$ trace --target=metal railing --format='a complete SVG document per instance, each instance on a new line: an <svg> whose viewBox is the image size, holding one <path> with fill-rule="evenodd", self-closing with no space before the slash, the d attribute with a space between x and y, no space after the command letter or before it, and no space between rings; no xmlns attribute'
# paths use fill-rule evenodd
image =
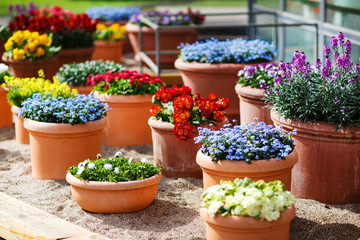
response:
<svg viewBox="0 0 360 240"><path fill-rule="evenodd" d="M278 13L270 11L257 11L255 12L244 12L222 13L194 14L192 16L220 16L243 15L253 16L254 15L265 14L272 15L274 23L264 24L249 23L243 24L238 23L224 24L219 23L217 24L212 24L177 26L160 26L152 22L141 15L139 17L139 42L140 72L143 72L143 62L145 62L154 73L159 76L163 72L175 71L173 70L162 70L160 67L160 55L179 54L179 50L160 50L160 33L162 29L171 30L191 28L196 29L226 28L232 27L235 28L245 28L247 31L248 38L252 39L255 35L253 30L258 29L256 28L272 27L274 28L272 34L273 41L277 44L277 48L279 48L278 43L279 35L278 28L290 27L311 26L315 27L315 41L314 46L316 54L316 59L318 56L318 51L319 33L318 24L316 23L301 22L297 23L279 23ZM143 39L142 26L146 25L151 28L155 30L155 51L143 51ZM148 55L155 55L155 62L151 60Z"/></svg>

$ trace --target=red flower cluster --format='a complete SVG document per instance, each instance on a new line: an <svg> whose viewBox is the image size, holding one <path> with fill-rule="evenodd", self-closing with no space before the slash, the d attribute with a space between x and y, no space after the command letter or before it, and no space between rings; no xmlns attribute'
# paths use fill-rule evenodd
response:
<svg viewBox="0 0 360 240"><path fill-rule="evenodd" d="M163 104L172 103L174 110L171 117L174 124L174 128L173 131L177 138L181 140L186 140L190 138L192 134L192 125L193 119L198 119L197 122L207 122L216 121L220 122L225 119L225 115L222 111L229 107L229 100L226 98L219 98L213 93L209 94L208 99L202 99L198 93L194 101L192 97L191 90L188 86L177 87L175 84L171 89L162 86L155 94L155 100L161 103L153 105L151 112L151 116L160 118L171 119L166 116L164 118L165 112L162 108L164 108Z"/></svg>
<svg viewBox="0 0 360 240"><path fill-rule="evenodd" d="M62 10L60 6L56 6L51 9L46 9L34 10L30 11L28 15L24 14L18 15L14 17L14 22L10 22L8 26L11 32L18 30L28 30L32 32L37 30L40 34L53 32L52 33L68 32L75 30L85 30L90 33L93 33L96 29L96 24L98 23L98 19L92 20L86 13L80 14L74 14L68 10Z"/></svg>
<svg viewBox="0 0 360 240"><path fill-rule="evenodd" d="M135 83L137 87L140 87L143 83L147 84L150 84L163 83L161 79L160 78L156 76L152 77L148 74L144 73L144 74L139 73L135 70L132 71L126 70L122 72L116 72L112 73L111 71L108 71L104 74L99 74L99 73L94 76L92 74L88 76L88 79L86 85L89 86L94 86L96 82L100 83L100 82L104 81L108 83L114 80L125 80L129 79L129 84L131 85L135 85Z"/></svg>

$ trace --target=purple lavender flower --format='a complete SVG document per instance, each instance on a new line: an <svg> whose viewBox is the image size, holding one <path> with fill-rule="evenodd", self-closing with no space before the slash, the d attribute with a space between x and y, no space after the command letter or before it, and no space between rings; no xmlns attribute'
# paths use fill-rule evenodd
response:
<svg viewBox="0 0 360 240"><path fill-rule="evenodd" d="M344 43L344 34L341 32L339 32L338 35L338 39L340 43L340 45L341 47Z"/></svg>
<svg viewBox="0 0 360 240"><path fill-rule="evenodd" d="M329 69L325 67L324 66L321 70L321 73L324 78L327 78L329 75Z"/></svg>
<svg viewBox="0 0 360 240"><path fill-rule="evenodd" d="M330 58L326 58L325 61L325 66L323 67L328 68L330 69L331 67L331 62Z"/></svg>
<svg viewBox="0 0 360 240"><path fill-rule="evenodd" d="M340 102L340 100L339 99L335 99L334 102L336 104Z"/></svg>
<svg viewBox="0 0 360 240"><path fill-rule="evenodd" d="M335 49L338 47L338 39L334 36L332 36L331 39L331 46L334 50Z"/></svg>
<svg viewBox="0 0 360 240"><path fill-rule="evenodd" d="M351 41L347 40L344 46L345 51L345 55L346 53L350 58L351 52L351 48L352 44Z"/></svg>
<svg viewBox="0 0 360 240"><path fill-rule="evenodd" d="M8 6L8 11L11 12L13 11L13 5L11 4L9 5Z"/></svg>
<svg viewBox="0 0 360 240"><path fill-rule="evenodd" d="M336 80L339 76L340 75L338 71L335 71L333 75Z"/></svg>
<svg viewBox="0 0 360 240"><path fill-rule="evenodd" d="M322 60L318 59L316 61L316 69L320 69L321 67L321 61Z"/></svg>
<svg viewBox="0 0 360 240"><path fill-rule="evenodd" d="M21 8L19 4L16 4L15 7L16 12L20 12L21 10Z"/></svg>
<svg viewBox="0 0 360 240"><path fill-rule="evenodd" d="M329 46L327 45L325 45L324 48L324 56L325 58L329 58L331 53L331 50Z"/></svg>
<svg viewBox="0 0 360 240"><path fill-rule="evenodd" d="M28 6L28 10L31 11L36 9L35 4L32 2L30 2Z"/></svg>
<svg viewBox="0 0 360 240"><path fill-rule="evenodd" d="M345 109L343 108L340 110L343 114L345 111Z"/></svg>

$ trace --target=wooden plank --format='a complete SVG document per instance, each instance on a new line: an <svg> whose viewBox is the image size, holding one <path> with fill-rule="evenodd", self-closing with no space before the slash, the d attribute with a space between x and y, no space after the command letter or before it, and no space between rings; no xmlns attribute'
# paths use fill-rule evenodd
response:
<svg viewBox="0 0 360 240"><path fill-rule="evenodd" d="M31 239L53 240L60 239L66 239L74 237L88 236L88 239L99 239L104 240L109 238L96 234L95 235L90 231L82 228L39 209L21 201L0 192L0 236L8 240ZM84 238L73 238L76 239L86 239ZM92 238L90 237L92 233Z"/></svg>

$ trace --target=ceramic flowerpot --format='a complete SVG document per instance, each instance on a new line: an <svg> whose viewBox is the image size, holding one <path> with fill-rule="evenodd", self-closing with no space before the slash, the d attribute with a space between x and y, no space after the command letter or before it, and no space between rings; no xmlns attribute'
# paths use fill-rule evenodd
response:
<svg viewBox="0 0 360 240"><path fill-rule="evenodd" d="M124 40L120 40L122 41L113 42L97 41L94 42L95 48L95 50L92 56L92 60L101 60L105 61L107 60L112 61L118 63L120 63L122 59L123 50Z"/></svg>
<svg viewBox="0 0 360 240"><path fill-rule="evenodd" d="M38 122L28 119L24 119L24 127L29 130L30 136L30 144L32 171L32 176L36 179L56 179L65 180L67 169L71 166L76 165L86 159L96 159L96 155L101 153L102 132L104 127L106 126L106 117L98 120L89 122L82 124L70 125L72 124Z"/></svg>
<svg viewBox="0 0 360 240"><path fill-rule="evenodd" d="M92 91L94 86L76 86L70 85L68 86L72 89L76 89L77 90L79 94L83 94L88 95Z"/></svg>
<svg viewBox="0 0 360 240"><path fill-rule="evenodd" d="M215 93L219 97L228 97L230 105L228 109L226 110L227 116L230 120L234 119L239 120L239 100L234 90L238 78L237 74L239 70L243 69L247 64L212 64L206 63L188 62L184 62L180 59L175 60L175 68L179 69L183 80L184 84L188 86L192 89L193 93L200 93L201 96L206 97L211 93Z"/></svg>
<svg viewBox="0 0 360 240"><path fill-rule="evenodd" d="M258 118L258 122L264 122L269 125L273 123L270 116L270 109L265 107L266 105L264 100L262 100L263 96L264 96L263 91L265 90L249 87L251 86L244 86L241 84L236 84L235 89L239 99L240 113L240 124L243 125L246 123L252 123L254 120L254 118Z"/></svg>
<svg viewBox="0 0 360 240"><path fill-rule="evenodd" d="M295 150L284 160L278 160L275 158L267 160L252 160L250 165L244 161L228 160L221 160L217 162L213 161L210 157L204 154L199 150L196 156L196 161L203 171L203 180L204 190L213 185L220 184L220 180L226 181L230 180L232 181L237 178L241 178L242 179L246 177L250 178L255 181L262 180L266 182L280 180L285 185L287 190L291 190L292 169L298 161L298 156Z"/></svg>
<svg viewBox="0 0 360 240"><path fill-rule="evenodd" d="M61 66L65 64L80 63L84 62L91 59L95 48L93 47L88 47L84 48L64 49L60 51L57 57L57 60L51 64L50 73L53 75L51 76L56 75L56 74Z"/></svg>
<svg viewBox="0 0 360 240"><path fill-rule="evenodd" d="M125 33L126 36L124 40L123 49L123 53L132 53L133 51L129 38L127 33ZM107 26L111 26L113 24L117 23L121 25L125 25L129 22L127 21L114 21L108 20L106 21L99 21L99 24L103 24Z"/></svg>
<svg viewBox="0 0 360 240"><path fill-rule="evenodd" d="M89 181L81 180L75 177L71 173L67 173L66 178L67 182L71 185L71 190L73 197L78 205L82 208L87 211L98 213L122 213L139 211L149 206L155 199L157 193L158 183L162 180L162 175L158 174L146 179L136 181L122 182L107 182Z"/></svg>
<svg viewBox="0 0 360 240"><path fill-rule="evenodd" d="M137 95L107 95L109 94L95 92L95 97L108 104L111 109L107 114L108 122L104 130L103 140L103 144L109 146L120 147L132 145L139 145L150 144L152 143L151 136L151 131L147 123L147 121L150 115L150 111L152 104L151 100L153 95L147 94L139 96Z"/></svg>
<svg viewBox="0 0 360 240"><path fill-rule="evenodd" d="M295 216L296 212L294 205L281 212L281 217L275 221L259 220L252 217L248 217L228 215L224 217L217 213L214 217L209 216L206 208L200 208L200 215L206 223L206 240L228 240L232 239L257 240L289 240L290 223Z"/></svg>
<svg viewBox="0 0 360 240"><path fill-rule="evenodd" d="M271 115L272 119L276 125L282 125L284 130L288 132L297 129L297 135L293 136L296 143L296 149L298 153L299 161L293 170L292 187L292 193L295 197L302 198L313 199L325 203L333 204L360 203L360 127L352 128L340 128L337 132L333 132L337 125L324 122L302 122L294 120L288 120L271 111Z"/></svg>
<svg viewBox="0 0 360 240"><path fill-rule="evenodd" d="M56 62L57 57L54 57L42 59L38 59L33 61L27 60L15 60L7 58L4 55L2 58L3 62L7 64L9 67L10 72L15 76L13 77L24 78L39 77L39 70L43 70L46 79L52 79L51 66L54 62Z"/></svg>
<svg viewBox="0 0 360 240"><path fill-rule="evenodd" d="M24 127L24 119L18 116L17 113L18 107L13 105L12 107L11 105L11 110L13 114L13 116L15 127L15 140L17 144L29 144L30 142L29 138L29 134L28 130Z"/></svg>
<svg viewBox="0 0 360 240"><path fill-rule="evenodd" d="M7 100L7 91L0 87L0 128L4 127L8 127L12 125L13 123L12 116L11 107Z"/></svg>
<svg viewBox="0 0 360 240"><path fill-rule="evenodd" d="M191 43L195 42L198 38L198 34L195 28L186 28L184 29L165 29L159 30L160 46L160 50L178 50L177 47L182 43ZM138 62L140 60L139 51L140 53L139 40L139 36L138 36L140 28L136 25L129 23L125 25L127 30L129 39L135 54L135 58ZM155 30L147 27L142 27L143 47L143 51L155 51ZM160 67L167 69L174 69L174 62L178 56L178 54L167 54L165 55L160 55ZM148 55L155 63L155 55Z"/></svg>
<svg viewBox="0 0 360 240"><path fill-rule="evenodd" d="M194 139L198 134L197 126L193 126L193 133L190 139L185 140L187 141L178 140L173 132L174 124L159 121L151 117L148 121L152 131L153 151L156 166L163 168L162 169L162 173L167 177L185 177L202 178L202 173L201 169L196 163L196 154L202 144L195 144ZM211 127L218 129L229 121L226 118L222 123L218 123L216 127ZM209 124L204 124L200 126L210 128Z"/></svg>

